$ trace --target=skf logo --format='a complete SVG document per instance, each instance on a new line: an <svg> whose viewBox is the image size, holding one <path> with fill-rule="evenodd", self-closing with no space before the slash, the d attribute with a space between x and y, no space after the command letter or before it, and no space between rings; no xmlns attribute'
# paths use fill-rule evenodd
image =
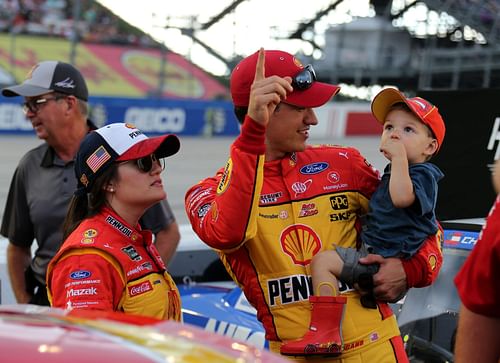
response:
<svg viewBox="0 0 500 363"><path fill-rule="evenodd" d="M337 195L330 197L330 203L333 210L344 210L349 208L348 199L346 195Z"/></svg>
<svg viewBox="0 0 500 363"><path fill-rule="evenodd" d="M321 248L321 242L316 232L308 226L300 224L294 224L282 231L280 238L282 249L286 254L290 256L294 264L305 266L309 264L315 254L319 252Z"/></svg>
<svg viewBox="0 0 500 363"><path fill-rule="evenodd" d="M351 216L351 212L347 211L346 212L334 213L330 214L330 222L344 221L348 221L349 220Z"/></svg>
<svg viewBox="0 0 500 363"><path fill-rule="evenodd" d="M224 172L223 172L219 183L217 189L217 194L219 195L225 192L229 184L232 171L233 164L232 159L229 159L226 165Z"/></svg>

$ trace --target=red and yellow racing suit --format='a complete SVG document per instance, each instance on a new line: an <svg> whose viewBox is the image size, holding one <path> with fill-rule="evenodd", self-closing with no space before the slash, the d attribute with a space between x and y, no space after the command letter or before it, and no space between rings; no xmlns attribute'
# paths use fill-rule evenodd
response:
<svg viewBox="0 0 500 363"><path fill-rule="evenodd" d="M305 151L293 153L282 159L264 163L264 128L253 121L247 116L240 135L231 146L230 157L225 168L189 189L186 195L186 210L194 230L205 243L217 250L222 261L235 282L240 285L249 301L257 310L257 315L264 327L272 351L279 352L280 341L301 338L309 328L310 306L308 299L312 293L310 262L316 253L339 246L353 247L357 244L359 217L367 212L369 199L379 182L379 174L359 153L356 149L336 146L310 146ZM397 323L388 304L380 303L378 309L366 309L360 304L358 292L346 286L340 288L348 299L342 327L345 345L342 359L347 359L350 355L363 356L362 352L383 344L389 353L401 362L406 360ZM404 262L409 287L429 284L436 276L442 258L437 237L433 236L412 260ZM362 361L381 361L372 355Z"/></svg>
<svg viewBox="0 0 500 363"><path fill-rule="evenodd" d="M116 311L122 311L129 314L146 316L162 319L180 320L181 309L179 293L152 241L152 235L150 231L132 228L109 208L104 208L99 214L84 220L68 237L48 266L47 277L48 296L52 306L73 309L92 309Z"/></svg>

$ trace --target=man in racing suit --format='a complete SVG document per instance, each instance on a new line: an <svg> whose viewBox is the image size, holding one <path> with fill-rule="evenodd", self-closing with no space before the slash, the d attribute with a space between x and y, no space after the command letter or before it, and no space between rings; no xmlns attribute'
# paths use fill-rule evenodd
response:
<svg viewBox="0 0 500 363"><path fill-rule="evenodd" d="M206 244L217 250L226 268L236 283L241 286L250 303L257 309L257 317L262 322L272 351L279 352L281 341L301 338L309 327L310 305L309 298L313 294L310 273L310 263L314 255L322 250L335 248L335 243L345 247L357 246L359 216L367 213L368 201L379 181L379 175L356 149L333 146L305 146L309 127L318 123L312 108L323 105L338 91L338 87L317 82L311 66L303 67L297 59L286 52L261 50L238 63L231 77L231 90L237 116L244 118L241 133L231 147L230 156L225 168L189 189L186 195L186 209L194 230ZM341 286L343 296L348 298L342 328L344 333L343 362L406 362L407 358L395 319L387 303L378 303L378 309L366 309L361 306L358 293L349 286ZM436 276L442 260L437 237L433 236L411 260L403 261L370 255L364 261L380 263L380 272L374 277L376 297L385 300L394 299L409 287L429 284ZM315 357L304 357L301 361L315 361Z"/></svg>

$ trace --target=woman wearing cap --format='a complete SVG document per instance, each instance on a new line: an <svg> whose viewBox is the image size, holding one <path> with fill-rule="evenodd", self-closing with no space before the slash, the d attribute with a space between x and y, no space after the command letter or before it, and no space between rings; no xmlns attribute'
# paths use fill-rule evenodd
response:
<svg viewBox="0 0 500 363"><path fill-rule="evenodd" d="M142 230L138 222L145 210L166 197L160 174L163 169L162 158L175 154L180 146L178 138L174 135L165 135L150 139L132 125L121 123L108 125L88 134L80 146L75 163L75 173L78 180L78 188L71 202L64 226L65 241L49 265L47 275L48 296L52 306L70 309L93 309L122 312L162 319L180 320L180 299L178 291L152 241L151 231Z"/></svg>

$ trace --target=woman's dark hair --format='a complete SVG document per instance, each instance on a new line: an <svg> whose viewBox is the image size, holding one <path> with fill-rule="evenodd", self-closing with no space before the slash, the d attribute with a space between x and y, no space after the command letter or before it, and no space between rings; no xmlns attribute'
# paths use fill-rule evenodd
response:
<svg viewBox="0 0 500 363"><path fill-rule="evenodd" d="M238 121L240 124L241 125L243 124L245 117L248 111L248 107L235 106L234 108L234 112Z"/></svg>
<svg viewBox="0 0 500 363"><path fill-rule="evenodd" d="M63 224L63 240L65 240L78 226L84 219L94 216L99 212L106 203L106 187L112 180L116 179L117 173L117 164L113 164L101 173L95 180L88 193L81 195L74 195L71 200L66 217Z"/></svg>

